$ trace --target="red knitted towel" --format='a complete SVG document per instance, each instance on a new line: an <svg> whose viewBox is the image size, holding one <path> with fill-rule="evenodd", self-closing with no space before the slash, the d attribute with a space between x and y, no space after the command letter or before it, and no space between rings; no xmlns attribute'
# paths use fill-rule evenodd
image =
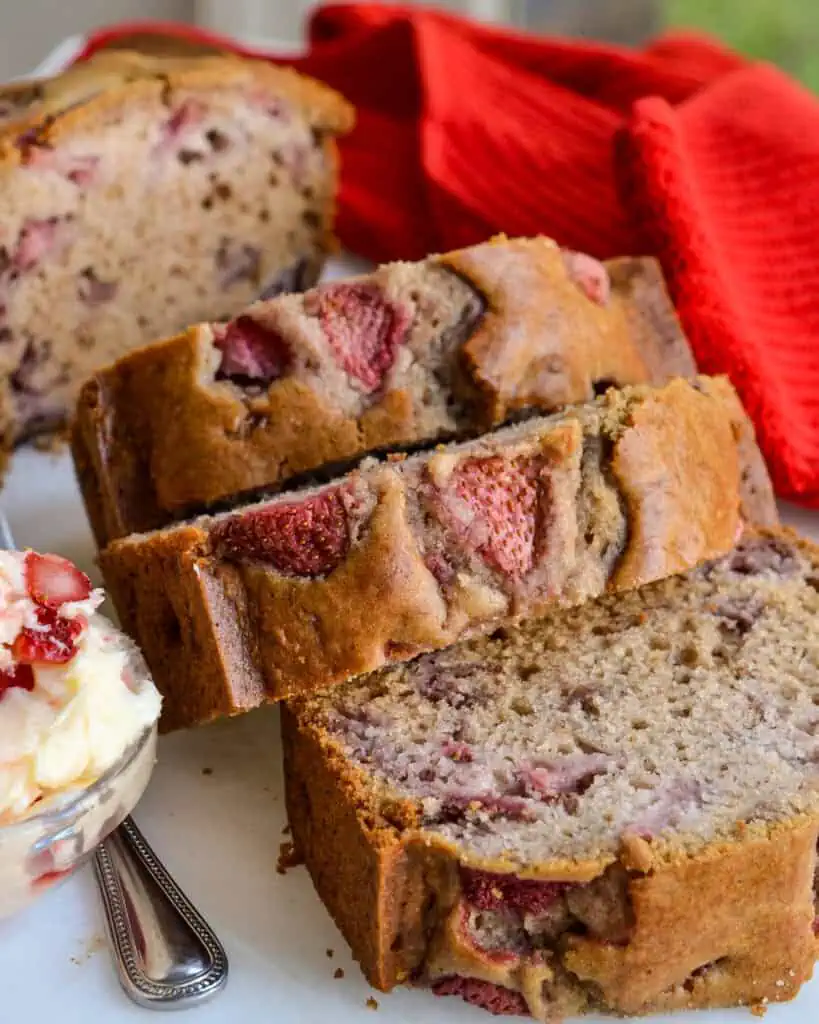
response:
<svg viewBox="0 0 819 1024"><path fill-rule="evenodd" d="M819 271L819 102L771 68L751 65L707 39L688 35L668 36L641 50L533 37L476 25L448 15L378 4L320 8L311 22L309 53L291 63L343 91L359 109L357 129L343 142L339 234L349 249L377 260L413 258L475 242L495 233L552 235L564 244L602 257L647 250L659 254L702 369L729 373L754 418L779 494L819 507ZM137 31L167 31L230 47L229 40L179 26L139 24L110 29L91 38L86 55L117 36Z"/></svg>
<svg viewBox="0 0 819 1024"><path fill-rule="evenodd" d="M646 247L660 256L701 369L730 374L756 424L779 494L819 506L819 161L819 101L772 67L756 66L733 73L675 110L659 98L639 100L618 145L626 200Z"/></svg>

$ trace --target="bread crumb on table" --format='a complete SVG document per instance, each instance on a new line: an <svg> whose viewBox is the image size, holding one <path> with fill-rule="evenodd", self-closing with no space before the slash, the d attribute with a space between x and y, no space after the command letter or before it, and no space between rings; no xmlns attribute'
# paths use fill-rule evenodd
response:
<svg viewBox="0 0 819 1024"><path fill-rule="evenodd" d="M344 978L344 970L340 967L335 970L333 975L334 979L338 980Z"/></svg>
<svg viewBox="0 0 819 1024"><path fill-rule="evenodd" d="M278 860L276 869L278 874L285 874L288 869L298 866L302 863L302 858L296 851L294 844L290 840L280 843Z"/></svg>
<svg viewBox="0 0 819 1024"><path fill-rule="evenodd" d="M377 1010L379 1007L377 1000L370 996L366 1001L366 1006L368 1009Z"/></svg>

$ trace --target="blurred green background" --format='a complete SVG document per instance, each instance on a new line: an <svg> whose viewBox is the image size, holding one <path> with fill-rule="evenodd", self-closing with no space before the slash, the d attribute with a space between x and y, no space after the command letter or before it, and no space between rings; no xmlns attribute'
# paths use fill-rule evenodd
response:
<svg viewBox="0 0 819 1024"><path fill-rule="evenodd" d="M668 25L703 29L714 34L736 49L751 56L772 61L798 78L815 91L819 93L819 0L665 0L664 19Z"/></svg>

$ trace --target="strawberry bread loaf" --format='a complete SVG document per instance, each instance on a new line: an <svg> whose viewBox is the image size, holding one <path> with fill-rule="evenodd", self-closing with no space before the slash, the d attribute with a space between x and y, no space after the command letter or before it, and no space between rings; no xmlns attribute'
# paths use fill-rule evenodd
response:
<svg viewBox="0 0 819 1024"><path fill-rule="evenodd" d="M73 445L78 474L100 548L113 538L155 528L250 489L277 487L324 464L354 459L372 450L475 435L531 408L548 413L568 403L588 401L611 384L661 383L696 371L655 261L623 258L604 265L584 255L562 251L549 239L501 239L413 264L389 264L362 278L326 284L310 292L258 303L226 324L201 323L178 336L132 354L94 376L84 387L78 405Z"/></svg>
<svg viewBox="0 0 819 1024"><path fill-rule="evenodd" d="M64 425L83 379L126 351L202 318L229 317L256 297L313 285L332 242L332 226L336 171L335 136L352 126L352 109L329 88L266 62L231 58L149 58L127 53L106 53L53 79L0 88L0 445L5 451L25 438Z"/></svg>
<svg viewBox="0 0 819 1024"><path fill-rule="evenodd" d="M661 389L638 387L610 391L596 402L421 454L368 460L346 477L167 529L117 540L100 554L101 568L124 627L141 646L165 700L162 725L167 729L199 722L314 689L453 643L460 637L539 612L552 603L576 603L609 590L622 590L681 571L731 548L746 521L776 521L775 506L751 427L726 379L697 378L690 383L679 378Z"/></svg>
<svg viewBox="0 0 819 1024"><path fill-rule="evenodd" d="M730 555L684 575L533 620L290 703L282 709L287 807L296 853L303 857L319 892L372 985L384 990L409 981L502 1014L526 1014L549 1023L584 1012L627 1015L789 1000L811 974L818 951L819 720L819 551L785 532L748 535Z"/></svg>

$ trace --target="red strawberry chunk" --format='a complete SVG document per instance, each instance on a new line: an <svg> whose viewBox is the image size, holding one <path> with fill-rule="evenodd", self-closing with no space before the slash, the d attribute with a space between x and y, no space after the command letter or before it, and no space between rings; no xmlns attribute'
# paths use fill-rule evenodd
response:
<svg viewBox="0 0 819 1024"><path fill-rule="evenodd" d="M73 154L46 146L29 143L24 149L24 161L28 166L41 170L52 171L61 175L79 187L85 187L93 181L100 160L98 156Z"/></svg>
<svg viewBox="0 0 819 1024"><path fill-rule="evenodd" d="M611 284L607 269L603 263L586 254L569 250L562 250L563 262L568 275L583 292L589 300L604 307L608 303L611 291Z"/></svg>
<svg viewBox="0 0 819 1024"><path fill-rule="evenodd" d="M442 746L442 755L456 761L468 763L473 761L473 752L469 745L463 742L449 741Z"/></svg>
<svg viewBox="0 0 819 1024"><path fill-rule="evenodd" d="M283 338L274 330L260 324L249 316L243 315L226 325L220 337L216 338L215 345L223 353L216 379L229 379L239 384L267 384L281 377L289 367L290 352Z"/></svg>
<svg viewBox="0 0 819 1024"><path fill-rule="evenodd" d="M58 233L60 226L60 218L52 217L42 220L29 220L25 222L21 231L14 256L14 264L17 270L23 271L31 269L37 265L44 256L55 249L59 240Z"/></svg>
<svg viewBox="0 0 819 1024"><path fill-rule="evenodd" d="M607 772L616 765L615 759L606 754L576 754L533 765L524 766L516 771L516 782L523 795L549 801L566 794L582 794L587 790L597 776Z"/></svg>
<svg viewBox="0 0 819 1024"><path fill-rule="evenodd" d="M450 995L461 996L466 1002L484 1009L494 1015L530 1016L529 1007L523 995L508 988L478 979L458 976L451 976L434 981L431 987L434 994L440 996Z"/></svg>
<svg viewBox="0 0 819 1024"><path fill-rule="evenodd" d="M212 541L222 555L259 560L271 565L280 572L291 575L311 577L328 573L343 561L349 549L349 531L343 489L339 487L321 492L304 500L277 504L223 520L211 530Z"/></svg>
<svg viewBox="0 0 819 1024"><path fill-rule="evenodd" d="M179 138L186 133L200 127L205 119L207 108L201 101L194 99L188 99L181 103L174 111L161 129L160 149L165 150L171 149Z"/></svg>
<svg viewBox="0 0 819 1024"><path fill-rule="evenodd" d="M318 291L319 321L337 361L344 372L358 380L368 392L376 391L394 362L399 345L405 342L410 324L410 315L405 310L389 302L378 288L368 283L328 285Z"/></svg>
<svg viewBox="0 0 819 1024"><path fill-rule="evenodd" d="M78 619L69 619L59 615L52 607L38 607L36 611L39 628L24 627L12 643L12 654L17 661L23 664L44 663L60 664L69 662L76 654L76 641L83 629L83 622Z"/></svg>
<svg viewBox="0 0 819 1024"><path fill-rule="evenodd" d="M34 687L34 678L33 671L30 665L24 664L19 664L9 669L0 671L0 699L4 695L7 690L15 687L24 689L28 691L32 691Z"/></svg>
<svg viewBox="0 0 819 1024"><path fill-rule="evenodd" d="M509 460L499 456L468 459L454 470L447 491L444 495L439 516L452 533L467 549L476 551L489 566L514 579L520 579L531 569L534 561L539 505L538 466L535 460L521 458Z"/></svg>
<svg viewBox="0 0 819 1024"><path fill-rule="evenodd" d="M35 603L55 609L68 602L84 601L90 596L92 587L89 578L68 560L59 556L50 554L44 555L33 552L28 552L25 559L25 579L29 595Z"/></svg>
<svg viewBox="0 0 819 1024"><path fill-rule="evenodd" d="M99 162L99 158L91 156L81 156L73 158L62 170L62 173L74 184L81 188L85 188L94 180Z"/></svg>
<svg viewBox="0 0 819 1024"><path fill-rule="evenodd" d="M460 869L461 885L465 900L478 910L492 911L502 908L524 914L540 915L547 911L570 886L566 883L544 881L537 879L521 879L511 874L499 874L464 867Z"/></svg>

